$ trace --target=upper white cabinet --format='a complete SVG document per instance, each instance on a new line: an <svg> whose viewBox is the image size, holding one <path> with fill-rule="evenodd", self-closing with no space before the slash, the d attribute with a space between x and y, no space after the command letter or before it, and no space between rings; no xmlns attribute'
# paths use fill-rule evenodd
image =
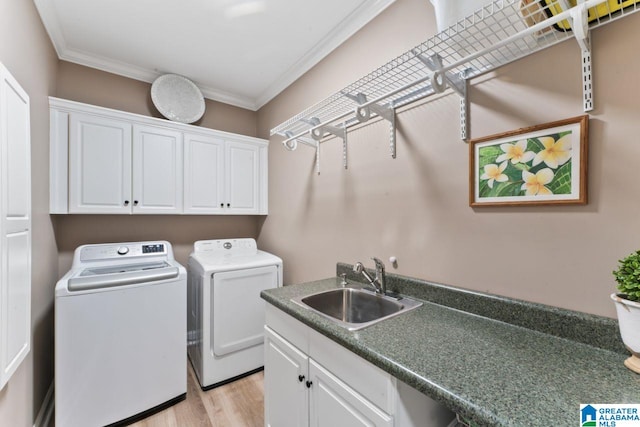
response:
<svg viewBox="0 0 640 427"><path fill-rule="evenodd" d="M183 156L182 132L175 130L143 125L133 125L133 159L132 180L133 193L132 208L134 213L152 213L177 214L182 212Z"/></svg>
<svg viewBox="0 0 640 427"><path fill-rule="evenodd" d="M50 197L50 213L145 214L267 214L267 154L268 142L264 140L107 109L50 97L51 124Z"/></svg>
<svg viewBox="0 0 640 427"><path fill-rule="evenodd" d="M79 113L69 116L69 213L130 213L132 151L132 125L124 121Z"/></svg>
<svg viewBox="0 0 640 427"><path fill-rule="evenodd" d="M222 138L209 135L184 133L185 149L184 168L185 172L184 195L184 214L257 214L266 213L266 202L267 146L244 141L239 138Z"/></svg>
<svg viewBox="0 0 640 427"><path fill-rule="evenodd" d="M30 351L31 325L31 212L30 107L29 97L1 63L0 66L0 388L1 390Z"/></svg>
<svg viewBox="0 0 640 427"><path fill-rule="evenodd" d="M257 213L260 208L259 204L260 184L260 171L261 157L260 148L252 144L248 144L240 142L227 142L225 147L226 155L226 193L227 197L226 208L235 213L246 214Z"/></svg>
<svg viewBox="0 0 640 427"><path fill-rule="evenodd" d="M193 134L185 134L184 167L185 171L184 194L184 212L192 214L211 214L224 213L225 198L225 181L224 177L225 157L225 143L223 139L207 135Z"/></svg>

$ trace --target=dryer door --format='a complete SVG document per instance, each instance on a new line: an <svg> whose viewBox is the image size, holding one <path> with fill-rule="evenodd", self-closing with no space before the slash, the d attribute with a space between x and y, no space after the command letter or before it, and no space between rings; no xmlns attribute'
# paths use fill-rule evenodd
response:
<svg viewBox="0 0 640 427"><path fill-rule="evenodd" d="M213 343L213 353L218 357L250 347L263 344L264 337L263 330L265 322L265 303L260 296L261 290L278 287L278 271L276 265L264 267L214 273L212 279L211 307L213 307L210 343Z"/></svg>

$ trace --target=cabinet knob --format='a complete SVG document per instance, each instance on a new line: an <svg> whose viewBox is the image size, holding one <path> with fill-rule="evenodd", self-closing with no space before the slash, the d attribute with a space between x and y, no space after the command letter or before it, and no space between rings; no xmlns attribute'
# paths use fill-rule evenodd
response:
<svg viewBox="0 0 640 427"><path fill-rule="evenodd" d="M129 200L125 200L124 203L125 206L128 206L129 204Z"/></svg>
<svg viewBox="0 0 640 427"><path fill-rule="evenodd" d="M227 207L230 207L230 203L227 203Z"/></svg>
<svg viewBox="0 0 640 427"><path fill-rule="evenodd" d="M137 201L139 200L134 200L134 205L137 206L139 202Z"/></svg>
<svg viewBox="0 0 640 427"><path fill-rule="evenodd" d="M305 376L303 375L299 375L298 378L299 382L303 382L305 378Z"/></svg>
<svg viewBox="0 0 640 427"><path fill-rule="evenodd" d="M221 203L220 206L222 209L224 207L224 203Z"/></svg>
<svg viewBox="0 0 640 427"><path fill-rule="evenodd" d="M312 381L306 381L306 384L307 388L310 388L312 384Z"/></svg>

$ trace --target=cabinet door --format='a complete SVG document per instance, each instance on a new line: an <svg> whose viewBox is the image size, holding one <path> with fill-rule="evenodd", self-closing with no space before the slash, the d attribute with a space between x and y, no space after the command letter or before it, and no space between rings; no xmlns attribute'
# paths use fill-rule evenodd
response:
<svg viewBox="0 0 640 427"><path fill-rule="evenodd" d="M309 394L306 384L308 377L308 357L269 328L265 326L265 369L264 376L265 406L265 427L303 427L308 426L309 422L308 414L309 404L308 398Z"/></svg>
<svg viewBox="0 0 640 427"><path fill-rule="evenodd" d="M184 141L185 146L184 155L184 213L193 214L200 214L223 213L226 203L224 199L224 164L225 142L215 137L191 134L184 134Z"/></svg>
<svg viewBox="0 0 640 427"><path fill-rule="evenodd" d="M374 426L379 427L384 426L389 427L393 426L393 419L387 414L383 412L359 394L349 387L312 359L309 359L309 373L312 383L309 396L310 402L310 427L343 427Z"/></svg>
<svg viewBox="0 0 640 427"><path fill-rule="evenodd" d="M115 214L131 212L131 124L124 121L73 112L70 116L69 156L69 213L108 213Z"/></svg>
<svg viewBox="0 0 640 427"><path fill-rule="evenodd" d="M31 324L31 196L30 151L30 110L29 97L0 63L0 390L6 384L30 350Z"/></svg>
<svg viewBox="0 0 640 427"><path fill-rule="evenodd" d="M251 144L238 142L227 142L227 171L226 176L227 182L227 186L225 205L228 213L241 214L259 214L260 164L259 147Z"/></svg>
<svg viewBox="0 0 640 427"><path fill-rule="evenodd" d="M174 214L182 212L182 184L183 180L182 149L182 132L152 126L134 125L133 132L133 212L149 214Z"/></svg>

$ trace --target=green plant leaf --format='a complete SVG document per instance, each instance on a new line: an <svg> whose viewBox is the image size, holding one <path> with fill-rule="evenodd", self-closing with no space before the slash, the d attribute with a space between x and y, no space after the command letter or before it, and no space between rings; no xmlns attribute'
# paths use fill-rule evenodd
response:
<svg viewBox="0 0 640 427"><path fill-rule="evenodd" d="M640 251L636 251L625 258L618 261L619 263L618 269L612 272L618 284L618 291L626 296L629 300L636 301L640 300Z"/></svg>
<svg viewBox="0 0 640 427"><path fill-rule="evenodd" d="M538 138L529 138L527 141L527 151L532 151L536 154L545 149L544 145L542 144Z"/></svg>
<svg viewBox="0 0 640 427"><path fill-rule="evenodd" d="M571 194L571 182L572 162L570 159L568 162L561 166L555 171L554 178L547 186L554 194Z"/></svg>
<svg viewBox="0 0 640 427"><path fill-rule="evenodd" d="M488 181L486 180L481 180L479 184L479 197L487 197L488 191L489 193Z"/></svg>
<svg viewBox="0 0 640 427"><path fill-rule="evenodd" d="M506 182L497 190L496 197L508 197L517 196L522 193L521 187L523 182Z"/></svg>
<svg viewBox="0 0 640 427"><path fill-rule="evenodd" d="M479 158L478 161L478 170L482 171L485 165L497 162L496 161L496 158L502 154L503 154L502 150L497 146L487 146L485 147L481 147L478 151Z"/></svg>
<svg viewBox="0 0 640 427"><path fill-rule="evenodd" d="M522 170L516 166L520 164L514 165L509 162L508 166L503 173L507 175L509 178L509 182L519 181L522 182Z"/></svg>

